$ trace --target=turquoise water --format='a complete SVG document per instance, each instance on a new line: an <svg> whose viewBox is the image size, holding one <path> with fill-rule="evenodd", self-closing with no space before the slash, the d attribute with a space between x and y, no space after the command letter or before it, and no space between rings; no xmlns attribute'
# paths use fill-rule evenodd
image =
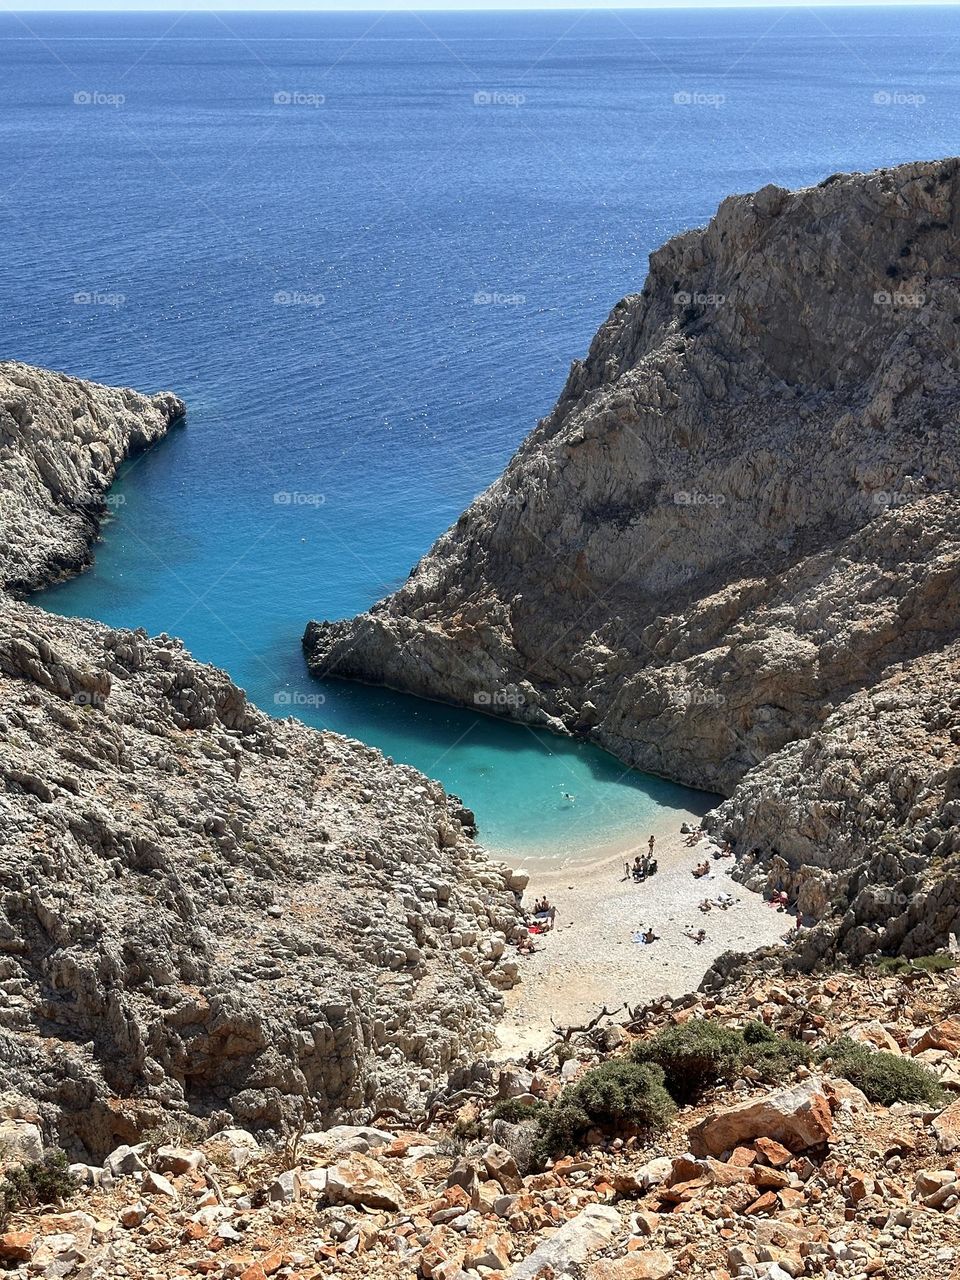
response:
<svg viewBox="0 0 960 1280"><path fill-rule="evenodd" d="M307 619L352 615L397 585L440 532L498 474L525 433L550 408L568 368L621 293L641 288L648 253L674 231L704 222L729 191L814 182L832 172L951 152L959 100L957 9L430 14L0 14L0 232L4 243L0 351L105 382L174 389L189 403L189 425L126 469L93 571L44 597L58 611L181 635L197 657L223 665L264 709L355 735L439 778L477 811L484 840L498 849L572 855L625 836L638 839L691 793L628 773L601 752L475 715L354 686L312 682L298 647Z"/></svg>

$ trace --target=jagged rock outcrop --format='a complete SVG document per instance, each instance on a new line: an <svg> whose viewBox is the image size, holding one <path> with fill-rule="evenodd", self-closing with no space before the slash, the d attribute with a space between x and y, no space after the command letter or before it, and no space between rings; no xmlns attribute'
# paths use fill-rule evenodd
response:
<svg viewBox="0 0 960 1280"><path fill-rule="evenodd" d="M436 783L360 744L259 713L222 671L195 662L176 640L52 615L0 592L0 1054L4 1090L37 1109L45 1131L72 1150L99 1156L171 1111L229 1115L249 1128L279 1127L303 1114L321 1124L333 1117L422 1113L433 1088L491 1043L492 1027L517 968L504 949L518 927L517 878L487 860L469 837L470 815ZM65 570L89 524L84 502L130 447L159 432L172 397L141 398L14 366L36 432L7 438L4 466L20 479L12 521L3 525L6 581L21 585ZM88 404L105 441L99 448L88 423L83 456L65 424L76 405ZM58 555L54 537L35 555L33 537L40 524L63 532L70 554Z"/></svg>
<svg viewBox="0 0 960 1280"><path fill-rule="evenodd" d="M0 362L0 587L21 595L78 572L89 563L91 545L106 509L105 496L121 462L161 438L185 413L183 402L169 392L147 397L127 388L108 387L12 361Z"/></svg>
<svg viewBox="0 0 960 1280"><path fill-rule="evenodd" d="M960 634L960 161L952 159L830 179L793 194L775 187L725 200L709 227L681 234L652 255L644 291L619 303L571 374L555 409L526 440L504 473L437 543L398 592L351 622L309 624L303 642L313 670L461 702L591 738L634 766L733 796L722 812L722 828L756 849L760 867L802 876L809 867L828 900L851 890L870 919L861 873L889 886L958 848L952 803L958 744L953 724L956 667L947 658ZM843 927L854 952L875 942L911 948L941 938L960 920L960 888L953 879L927 932L905 918L891 935ZM870 691L887 700L890 728L901 710L918 727L937 722L942 754L914 756L912 733L882 734L870 718ZM877 849L912 823L908 792L925 795L918 845L883 865ZM849 796L833 797L822 757L846 752ZM793 820L816 836L796 838Z"/></svg>

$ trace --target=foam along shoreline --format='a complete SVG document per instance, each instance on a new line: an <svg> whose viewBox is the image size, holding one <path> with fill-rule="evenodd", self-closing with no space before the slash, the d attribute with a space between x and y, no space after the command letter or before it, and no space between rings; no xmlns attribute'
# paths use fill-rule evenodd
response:
<svg viewBox="0 0 960 1280"><path fill-rule="evenodd" d="M555 929L534 939L538 951L519 958L521 983L506 995L506 1013L496 1029L501 1045L498 1055L505 1058L544 1048L552 1036L551 1020L559 1025L584 1024L606 1005L610 1010L667 994L676 996L695 989L714 960L728 950L749 951L780 942L794 922L792 916L778 910L730 878L733 859L710 860L709 875L695 879L692 869L705 858L706 842L688 847L681 823L697 828L703 815L692 809L685 813L676 809L642 835L640 842L623 843L588 863L550 867L543 859L523 864L532 877L523 902L528 909L544 894L558 908ZM639 884L624 877L624 864L646 850L649 834L656 835L657 875ZM716 899L721 892L731 894L736 902L726 910L700 911L703 898ZM660 939L649 946L633 942L636 931L652 927ZM706 940L697 944L685 931L706 930Z"/></svg>

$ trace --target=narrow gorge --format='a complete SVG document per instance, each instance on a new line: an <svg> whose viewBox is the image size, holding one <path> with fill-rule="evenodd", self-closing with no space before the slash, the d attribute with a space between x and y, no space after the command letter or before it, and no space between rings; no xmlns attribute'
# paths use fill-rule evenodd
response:
<svg viewBox="0 0 960 1280"><path fill-rule="evenodd" d="M0 364L0 1054L3 1064L2 1115L32 1114L68 1149L99 1157L170 1115L191 1113L259 1130L388 1114L422 1116L436 1087L469 1067L493 1041L493 1026L518 969L504 949L519 928L520 877L489 861L472 839L472 816L435 783L352 740L263 715L220 670L194 662L178 640L58 617L15 598L85 566L118 464L180 422L185 406L173 395L147 397L10 362Z"/></svg>
<svg viewBox="0 0 960 1280"><path fill-rule="evenodd" d="M736 843L739 876L753 889L785 889L819 925L805 934L797 959L807 968L832 955L923 954L944 943L960 923L960 686L960 382L960 161L949 159L831 178L795 193L774 186L725 200L708 227L679 234L652 255L646 285L617 305L571 373L554 410L526 439L502 476L444 534L399 591L351 621L310 623L303 639L309 663L319 676L356 679L490 710L598 743L632 766L729 797L710 819L712 830Z"/></svg>

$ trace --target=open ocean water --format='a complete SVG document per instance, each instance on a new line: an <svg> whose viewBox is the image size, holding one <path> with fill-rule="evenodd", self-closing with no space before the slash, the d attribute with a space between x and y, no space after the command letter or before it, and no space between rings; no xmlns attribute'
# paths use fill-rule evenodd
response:
<svg viewBox="0 0 960 1280"><path fill-rule="evenodd" d="M306 620L351 615L392 589L475 494L489 484L558 393L567 369L620 296L641 289L648 253L674 232L706 221L725 194L954 152L960 108L960 9L849 9L376 14L0 14L0 353L96 380L178 392L189 404L188 426L125 469L93 571L44 595L47 608L183 636L196 656L225 667L263 709L354 735L440 779L477 811L484 841L497 850L570 856L647 829L691 793L624 770L604 753L474 714L357 686L311 681L299 651Z"/></svg>

